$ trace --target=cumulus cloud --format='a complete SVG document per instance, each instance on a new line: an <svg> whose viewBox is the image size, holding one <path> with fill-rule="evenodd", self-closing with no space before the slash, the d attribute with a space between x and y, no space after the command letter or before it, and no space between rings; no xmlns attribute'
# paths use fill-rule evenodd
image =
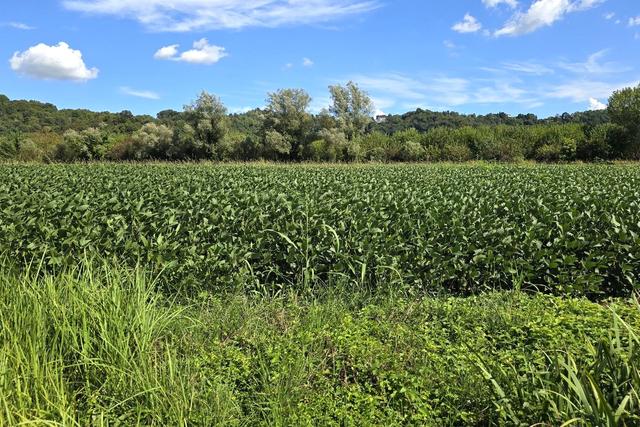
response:
<svg viewBox="0 0 640 427"><path fill-rule="evenodd" d="M208 39L204 38L193 43L193 48L180 53L178 44L162 47L154 55L154 59L178 61L196 64L203 64L208 65L216 63L228 55L225 48L218 46L209 44Z"/></svg>
<svg viewBox="0 0 640 427"><path fill-rule="evenodd" d="M452 30L461 33L473 33L478 31L482 29L481 23L477 21L477 19L471 15L467 13L464 17L462 21L457 23L453 25Z"/></svg>
<svg viewBox="0 0 640 427"><path fill-rule="evenodd" d="M156 92L150 91L133 89L125 86L120 88L120 91L124 94L140 98L152 100L159 100L160 96Z"/></svg>
<svg viewBox="0 0 640 427"><path fill-rule="evenodd" d="M566 15L570 13L586 10L596 6L604 0L535 0L526 12L517 12L502 28L495 32L495 36L514 36L521 35L533 32L541 28L552 25Z"/></svg>
<svg viewBox="0 0 640 427"><path fill-rule="evenodd" d="M81 51L72 49L66 42L59 42L57 45L51 46L41 43L28 49L23 52L16 52L10 60L10 65L12 70L20 74L26 75L34 78L48 80L62 80L85 81L97 78L99 70L95 68L88 69L84 62Z"/></svg>
<svg viewBox="0 0 640 427"><path fill-rule="evenodd" d="M364 13L380 7L378 0L209 0L173 0L169 2L162 0L64 0L63 4L67 9L91 13L113 15L135 19L150 30L180 32L213 29L238 29L248 27L275 27L291 24L310 24L328 21L347 16Z"/></svg>
<svg viewBox="0 0 640 427"><path fill-rule="evenodd" d="M607 109L607 105L599 101L598 99L594 98L590 98L589 101L589 110L603 110Z"/></svg>
<svg viewBox="0 0 640 427"><path fill-rule="evenodd" d="M307 58L303 58L303 66L306 67L311 67L315 64L314 63L311 59Z"/></svg>
<svg viewBox="0 0 640 427"><path fill-rule="evenodd" d="M636 16L638 17L633 17L629 19L629 26L631 27L636 26L640 26L640 16Z"/></svg>
<svg viewBox="0 0 640 427"><path fill-rule="evenodd" d="M482 0L483 4L487 7L492 8L498 7L499 5L504 4L512 8L516 8L518 5L518 1L516 0Z"/></svg>
<svg viewBox="0 0 640 427"><path fill-rule="evenodd" d="M172 45L160 48L154 55L154 59L165 60L174 59L178 54L178 49L179 45L177 44L173 44L175 45Z"/></svg>

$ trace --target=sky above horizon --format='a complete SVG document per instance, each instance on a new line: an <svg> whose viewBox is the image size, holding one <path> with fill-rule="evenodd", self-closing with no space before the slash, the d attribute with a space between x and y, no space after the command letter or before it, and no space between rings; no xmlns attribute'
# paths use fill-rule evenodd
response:
<svg viewBox="0 0 640 427"><path fill-rule="evenodd" d="M129 110L137 114L153 114L166 109L180 110L203 90L219 95L232 113L264 106L267 93L282 88L304 88L313 98L311 109L316 113L329 104L328 85L354 80L373 97L377 113L401 113L418 108L484 114L492 112L533 113L543 117L562 113L604 108L612 91L640 83L640 1L628 0L374 0L23 0L3 3L0 15L0 63L0 92L12 99L29 99L53 103L59 107L114 111Z"/></svg>

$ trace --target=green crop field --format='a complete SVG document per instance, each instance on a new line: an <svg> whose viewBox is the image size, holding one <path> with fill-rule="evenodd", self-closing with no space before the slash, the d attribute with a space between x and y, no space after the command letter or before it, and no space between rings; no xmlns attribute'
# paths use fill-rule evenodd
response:
<svg viewBox="0 0 640 427"><path fill-rule="evenodd" d="M479 165L298 165L122 164L44 165L0 164L0 425L376 425L586 425L631 426L640 424L640 205L640 166L636 164L604 165Z"/></svg>
<svg viewBox="0 0 640 427"><path fill-rule="evenodd" d="M466 294L493 289L524 289L555 293L600 296L631 295L640 274L640 166L261 166L75 165L69 166L0 166L0 252L23 263L42 262L48 268L73 265L82 257L97 255L115 259L129 266L142 265L163 273L164 281L176 287L193 283L211 290L243 288L276 290L287 287L315 286L404 287L417 292Z"/></svg>

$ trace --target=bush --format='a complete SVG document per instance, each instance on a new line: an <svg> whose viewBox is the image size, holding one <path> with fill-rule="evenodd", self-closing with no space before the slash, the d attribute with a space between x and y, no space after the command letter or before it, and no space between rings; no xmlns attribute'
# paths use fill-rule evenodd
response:
<svg viewBox="0 0 640 427"><path fill-rule="evenodd" d="M584 142L577 147L577 157L581 160L586 160L607 159L611 158L614 154L615 139L617 131L619 131L619 127L612 124L602 124L593 128Z"/></svg>
<svg viewBox="0 0 640 427"><path fill-rule="evenodd" d="M84 142L82 135L74 130L70 130L64 133L62 143L56 147L55 156L56 160L65 162L82 161L90 160L90 157L88 148Z"/></svg>
<svg viewBox="0 0 640 427"><path fill-rule="evenodd" d="M480 140L477 144L476 158L484 160L510 162L522 160L525 157L523 145L523 141L519 137L517 130L519 128L502 126L500 126L490 129L493 133L492 137L486 137Z"/></svg>
<svg viewBox="0 0 640 427"><path fill-rule="evenodd" d="M314 141L309 144L308 151L308 157L312 160L318 162L331 162L336 160L337 154L335 148L329 144L324 139L320 139Z"/></svg>
<svg viewBox="0 0 640 427"><path fill-rule="evenodd" d="M545 144L538 148L535 156L535 160L543 162L555 162L560 160L561 154L561 147L558 145Z"/></svg>
<svg viewBox="0 0 640 427"><path fill-rule="evenodd" d="M319 139L311 143L309 147L309 154L312 160L333 162L337 160L344 161L350 161L357 160L360 156L358 144L350 142L342 131L335 129L324 129L319 132Z"/></svg>
<svg viewBox="0 0 640 427"><path fill-rule="evenodd" d="M473 157L471 150L468 146L458 143L457 143L444 146L442 150L442 160L456 162L463 162L471 160Z"/></svg>
<svg viewBox="0 0 640 427"><path fill-rule="evenodd" d="M431 129L424 134L422 138L422 142L423 146L428 147L438 147L441 149L445 146L455 143L454 134L453 135L454 129L443 127L440 127Z"/></svg>
<svg viewBox="0 0 640 427"><path fill-rule="evenodd" d="M66 162L80 161L99 160L104 158L109 151L109 139L107 134L96 128L91 128L78 132L74 130L70 130L64 133L62 142L56 146L54 157L56 160Z"/></svg>
<svg viewBox="0 0 640 427"><path fill-rule="evenodd" d="M384 161L388 160L387 153L387 148L390 143L390 137L380 132L373 132L361 136L353 141L359 145L363 158L368 161Z"/></svg>
<svg viewBox="0 0 640 427"><path fill-rule="evenodd" d="M15 142L8 139L4 137L0 137L0 160L11 160L15 159L19 148Z"/></svg>
<svg viewBox="0 0 640 427"><path fill-rule="evenodd" d="M248 138L244 133L236 131L229 131L220 142L219 151L219 159L223 161L238 160L243 160L243 149L242 144Z"/></svg>
<svg viewBox="0 0 640 427"><path fill-rule="evenodd" d="M265 133L264 146L264 150L266 157L272 160L285 159L287 158L291 151L291 143L286 136L274 130L269 130Z"/></svg>
<svg viewBox="0 0 640 427"><path fill-rule="evenodd" d="M421 144L417 142L410 141L405 143L402 147L400 151L400 160L410 162L415 162L420 161L425 159L425 151Z"/></svg>
<svg viewBox="0 0 640 427"><path fill-rule="evenodd" d="M436 162L442 160L443 156L441 148L438 147L433 145L429 145L431 146L426 146L424 149L424 160L431 162Z"/></svg>
<svg viewBox="0 0 640 427"><path fill-rule="evenodd" d="M142 125L142 128L135 132L130 140L126 141L122 146L123 150L121 159L132 160L165 159L169 157L167 154L172 144L173 131L164 125L157 125L153 123Z"/></svg>
<svg viewBox="0 0 640 427"><path fill-rule="evenodd" d="M422 135L415 129L412 128L395 133L391 138L391 145L393 149L392 153L390 153L390 160L409 161L418 161L424 159L424 150L421 145Z"/></svg>

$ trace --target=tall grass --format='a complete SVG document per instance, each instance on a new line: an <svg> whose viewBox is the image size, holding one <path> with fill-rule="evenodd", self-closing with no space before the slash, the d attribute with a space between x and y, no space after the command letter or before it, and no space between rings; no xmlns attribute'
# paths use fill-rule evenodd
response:
<svg viewBox="0 0 640 427"><path fill-rule="evenodd" d="M185 425L196 405L193 385L188 383L189 373L179 364L169 326L181 322L187 329L189 323L182 310L165 307L160 297L152 291L152 284L144 275L105 267L98 271L85 269L38 279L27 273L18 278L5 272L0 274L0 425L18 425L25 423L73 426L120 424L127 425ZM209 403L207 423L220 421L236 409L228 406L225 399L213 398ZM216 396L217 389L208 394Z"/></svg>

